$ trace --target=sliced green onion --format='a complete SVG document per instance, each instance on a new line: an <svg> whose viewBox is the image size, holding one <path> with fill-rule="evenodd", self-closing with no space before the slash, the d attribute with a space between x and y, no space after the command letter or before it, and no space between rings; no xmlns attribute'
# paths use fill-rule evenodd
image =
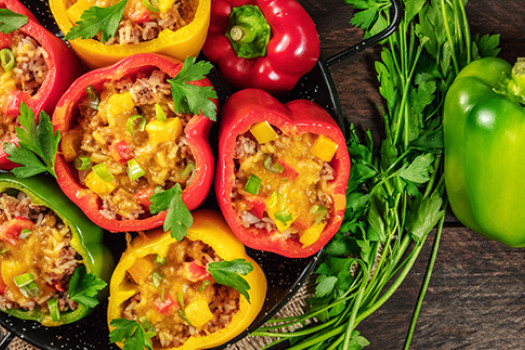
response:
<svg viewBox="0 0 525 350"><path fill-rule="evenodd" d="M145 117L141 115L134 115L128 118L127 125L128 130L131 135L134 135L135 129L138 131L144 131L147 121ZM134 130L134 125L136 120L138 120L138 122L136 127Z"/></svg>
<svg viewBox="0 0 525 350"><path fill-rule="evenodd" d="M185 168L181 173L180 175L182 179L184 179L188 178L186 181L186 185L188 185L193 179L195 174L194 170L196 169L196 165L195 163L190 161L191 162L188 162Z"/></svg>
<svg viewBox="0 0 525 350"><path fill-rule="evenodd" d="M16 286L20 288L26 286L35 280L32 274L28 272L18 276L14 277L13 281L14 281Z"/></svg>
<svg viewBox="0 0 525 350"><path fill-rule="evenodd" d="M272 158L271 156L267 156L264 161L263 164L264 168L269 171L273 173L282 173L284 170L284 166L278 163L274 163L272 162Z"/></svg>
<svg viewBox="0 0 525 350"><path fill-rule="evenodd" d="M184 302L183 295L179 292L177 292L177 298L181 309L182 309L186 308L184 306Z"/></svg>
<svg viewBox="0 0 525 350"><path fill-rule="evenodd" d="M164 191L164 188L162 186L158 185L154 188L154 193L160 193Z"/></svg>
<svg viewBox="0 0 525 350"><path fill-rule="evenodd" d="M114 176L110 173L106 166L102 163L99 164L95 165L92 168L92 169L96 175L106 182L110 182L114 180Z"/></svg>
<svg viewBox="0 0 525 350"><path fill-rule="evenodd" d="M315 214L316 216L316 221L315 219L316 224L318 224L323 220L327 213L327 208L322 206L313 205L310 209L309 213L311 214Z"/></svg>
<svg viewBox="0 0 525 350"><path fill-rule="evenodd" d="M165 278L165 277L162 273L158 272L154 271L156 272L152 272L152 273L150 276L152 280L152 282L155 288L158 288L162 282Z"/></svg>
<svg viewBox="0 0 525 350"><path fill-rule="evenodd" d="M28 229L22 229L21 233L19 234L19 238L22 239L27 239L32 233L32 231Z"/></svg>
<svg viewBox="0 0 525 350"><path fill-rule="evenodd" d="M289 209L285 209L275 213L275 218L283 223L284 225L293 218L291 213L287 210Z"/></svg>
<svg viewBox="0 0 525 350"><path fill-rule="evenodd" d="M199 293L202 293L205 287L209 285L210 285L211 282L207 279L205 279L202 283L198 290Z"/></svg>
<svg viewBox="0 0 525 350"><path fill-rule="evenodd" d="M259 191L261 183L261 179L256 176L252 174L249 177L245 187L245 191L251 194L256 195Z"/></svg>
<svg viewBox="0 0 525 350"><path fill-rule="evenodd" d="M145 171L141 168L140 164L134 159L130 159L132 160L129 160L127 164L128 164L127 172L129 177L131 181L134 181L145 175Z"/></svg>
<svg viewBox="0 0 525 350"><path fill-rule="evenodd" d="M166 259L157 254L156 253L153 259L153 262L156 264L161 265L165 265L166 261Z"/></svg>
<svg viewBox="0 0 525 350"><path fill-rule="evenodd" d="M87 101L83 104L90 108L94 110L98 110L100 99L98 92L94 86L92 85L88 85L85 90L87 95Z"/></svg>
<svg viewBox="0 0 525 350"><path fill-rule="evenodd" d="M189 325L193 325L191 323L182 309L179 309L178 312L179 316Z"/></svg>
<svg viewBox="0 0 525 350"><path fill-rule="evenodd" d="M159 9L156 7L154 6L158 6L158 1L156 0L152 0L151 4L149 0L143 0L143 2L144 6L149 10L147 11L155 12L159 12Z"/></svg>
<svg viewBox="0 0 525 350"><path fill-rule="evenodd" d="M40 293L40 290L38 286L35 282L30 282L29 284L23 287L19 288L21 293L26 297L38 297Z"/></svg>
<svg viewBox="0 0 525 350"><path fill-rule="evenodd" d="M2 67L6 73L7 72L9 71L14 67L15 61L14 55L12 51L12 50L8 48L3 48L5 49L0 50L0 59Z"/></svg>
<svg viewBox="0 0 525 350"><path fill-rule="evenodd" d="M167 119L167 118L162 108L159 104L155 104L156 114L156 118L160 121L166 121Z"/></svg>
<svg viewBox="0 0 525 350"><path fill-rule="evenodd" d="M7 246L5 249L4 247L1 251L0 249L0 255L4 256L9 250L9 249Z"/></svg>
<svg viewBox="0 0 525 350"><path fill-rule="evenodd" d="M58 307L58 298L55 298L48 300L47 303L51 317L54 322L58 322L60 319L60 311Z"/></svg>
<svg viewBox="0 0 525 350"><path fill-rule="evenodd" d="M78 170L88 170L91 164L91 160L90 157L86 156L82 156L75 158L74 161L75 168Z"/></svg>
<svg viewBox="0 0 525 350"><path fill-rule="evenodd" d="M143 326L146 332L146 336L149 338L150 338L156 335L156 332L154 328L151 323L147 320L146 316L141 316L139 319L140 322Z"/></svg>

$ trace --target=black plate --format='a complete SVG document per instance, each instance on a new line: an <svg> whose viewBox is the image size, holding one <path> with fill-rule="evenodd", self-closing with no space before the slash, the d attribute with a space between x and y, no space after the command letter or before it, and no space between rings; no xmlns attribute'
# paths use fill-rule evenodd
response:
<svg viewBox="0 0 525 350"><path fill-rule="evenodd" d="M0 343L0 349L6 349L12 337L16 336L44 350L75 349L115 350L119 348L108 341L108 331L106 317L107 302L104 302L90 315L73 324L56 327L43 327L37 322L21 320L0 312L0 323L9 332ZM298 259L290 259L271 253L247 249L250 256L260 264L266 275L268 282L268 290L265 302L261 311L258 316L249 328L229 343L237 341L263 324L291 299L314 268L320 253L308 258ZM323 107L342 125L339 101L330 75L324 63L319 61L313 69L301 79L293 90L279 99L284 102L299 98L303 98L314 101ZM31 10L43 25L58 36L63 37L48 9L47 2L25 0L21 1ZM126 244L123 234L116 234L106 233L105 238L106 243L111 249L117 262ZM210 74L210 78L218 93L221 106L231 93L230 89L223 81L218 72L214 71ZM212 192L203 207L218 209ZM217 125L213 126L210 135L211 143L215 142L217 134Z"/></svg>

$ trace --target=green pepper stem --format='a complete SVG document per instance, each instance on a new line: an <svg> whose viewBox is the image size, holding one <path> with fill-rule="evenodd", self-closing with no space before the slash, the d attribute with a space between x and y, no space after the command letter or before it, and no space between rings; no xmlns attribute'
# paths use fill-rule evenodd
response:
<svg viewBox="0 0 525 350"><path fill-rule="evenodd" d="M511 79L509 81L507 85L507 91L516 97L520 103L525 104L525 57L519 57L516 62L512 69L511 75Z"/></svg>
<svg viewBox="0 0 525 350"><path fill-rule="evenodd" d="M237 7L233 7L229 17L228 28L225 35L229 40L238 57L251 59L249 58L265 57L267 48L270 37L271 29L259 7L254 5L244 5Z"/></svg>

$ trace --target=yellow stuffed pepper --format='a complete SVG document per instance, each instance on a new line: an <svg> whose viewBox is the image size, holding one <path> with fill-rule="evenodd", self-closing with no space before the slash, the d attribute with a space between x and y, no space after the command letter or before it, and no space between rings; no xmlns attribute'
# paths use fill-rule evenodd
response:
<svg viewBox="0 0 525 350"><path fill-rule="evenodd" d="M123 58L136 53L161 53L183 61L188 56L197 56L205 42L209 25L211 0L50 0L49 5L56 22L68 40L71 46L84 62L92 68L106 66L116 62Z"/></svg>
<svg viewBox="0 0 525 350"><path fill-rule="evenodd" d="M225 343L243 332L254 320L263 306L267 288L266 279L262 270L246 253L244 246L235 237L218 213L208 210L193 212L194 221L185 238L179 242L160 229L135 238L124 253L112 276L108 309L108 321L110 329L110 340L121 347L138 343L149 349L171 349L184 350L212 348Z"/></svg>

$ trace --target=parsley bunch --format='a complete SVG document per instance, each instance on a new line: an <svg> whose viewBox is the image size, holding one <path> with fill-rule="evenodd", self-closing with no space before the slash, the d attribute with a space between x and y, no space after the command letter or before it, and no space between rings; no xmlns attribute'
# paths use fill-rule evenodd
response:
<svg viewBox="0 0 525 350"><path fill-rule="evenodd" d="M404 13L397 32L383 42L381 55L375 66L385 107L382 114L385 136L380 142L374 141L370 132L365 132L362 142L352 125L347 142L352 164L347 190L347 207L341 228L326 248L322 261L317 270L315 297L311 299L312 310L304 315L280 320L271 320L279 324L260 328L253 335L279 337L278 343L289 339L292 349L361 349L370 343L355 330L359 323L383 305L399 287L413 266L430 232L436 227L435 245L416 311L404 347L409 346L420 306L427 287L439 244L447 204L444 192L443 162L442 107L446 91L460 70L473 59L498 54L499 36L471 37L462 0L403 0ZM376 34L386 27L389 21L390 0L345 0L358 11L350 22L363 29L366 37ZM293 332L278 332L277 329L301 323L307 320L313 321Z"/></svg>

